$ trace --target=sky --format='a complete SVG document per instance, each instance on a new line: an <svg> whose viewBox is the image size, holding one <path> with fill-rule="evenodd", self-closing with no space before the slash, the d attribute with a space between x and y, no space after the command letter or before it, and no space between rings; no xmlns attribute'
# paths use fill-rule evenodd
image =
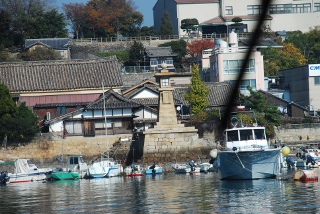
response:
<svg viewBox="0 0 320 214"><path fill-rule="evenodd" d="M157 1L158 0L133 0L134 3L137 8L137 12L138 10L144 17L144 21L142 24L142 26L153 26L153 7ZM86 3L90 0L53 0L53 2L57 2L54 4L60 8L61 8L63 3L67 4L70 3Z"/></svg>

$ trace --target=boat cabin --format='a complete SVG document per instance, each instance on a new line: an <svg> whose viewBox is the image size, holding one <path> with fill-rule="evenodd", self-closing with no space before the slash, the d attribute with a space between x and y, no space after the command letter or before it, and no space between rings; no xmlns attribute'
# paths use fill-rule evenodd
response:
<svg viewBox="0 0 320 214"><path fill-rule="evenodd" d="M269 146L266 138L265 129L264 127L236 127L238 128L227 129L225 134L226 138L226 149L229 150L233 150L233 151L246 149L257 149L257 148L261 149L268 148Z"/></svg>
<svg viewBox="0 0 320 214"><path fill-rule="evenodd" d="M84 161L81 155L68 155L68 159L67 164L66 171L86 171L88 168L87 164Z"/></svg>

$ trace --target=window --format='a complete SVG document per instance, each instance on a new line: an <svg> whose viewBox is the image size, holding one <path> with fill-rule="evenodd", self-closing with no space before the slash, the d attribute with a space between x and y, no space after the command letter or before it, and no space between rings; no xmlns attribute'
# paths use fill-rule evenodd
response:
<svg viewBox="0 0 320 214"><path fill-rule="evenodd" d="M314 12L320 12L320 3L314 3Z"/></svg>
<svg viewBox="0 0 320 214"><path fill-rule="evenodd" d="M250 129L246 130L240 130L240 140L253 140L253 137L252 130Z"/></svg>
<svg viewBox="0 0 320 214"><path fill-rule="evenodd" d="M279 14L296 13L310 13L311 11L311 4L307 3L305 4L280 4L270 5L269 9L269 13L272 14Z"/></svg>
<svg viewBox="0 0 320 214"><path fill-rule="evenodd" d="M236 130L234 131L228 131L227 134L227 141L239 141L238 136L238 131Z"/></svg>
<svg viewBox="0 0 320 214"><path fill-rule="evenodd" d="M245 60L224 60L223 63L224 74L236 74L240 73L241 68L244 61ZM255 71L255 61L254 59L250 59L248 65L246 65L245 69L245 73L254 73Z"/></svg>
<svg viewBox="0 0 320 214"><path fill-rule="evenodd" d="M232 6L226 6L225 9L225 15L233 15L233 10Z"/></svg>
<svg viewBox="0 0 320 214"><path fill-rule="evenodd" d="M58 106L57 109L57 113L60 114L66 114L66 107L62 106Z"/></svg>
<svg viewBox="0 0 320 214"><path fill-rule="evenodd" d="M169 84L169 79L165 78L161 80L162 85L161 83L161 85L164 86L168 86Z"/></svg>
<svg viewBox="0 0 320 214"><path fill-rule="evenodd" d="M78 157L70 157L70 164L79 164L78 159Z"/></svg>
<svg viewBox="0 0 320 214"><path fill-rule="evenodd" d="M173 59L171 58L166 58L166 64L169 65L173 65Z"/></svg>
<svg viewBox="0 0 320 214"><path fill-rule="evenodd" d="M150 64L152 66L157 66L158 65L158 61L155 59L151 59Z"/></svg>
<svg viewBox="0 0 320 214"><path fill-rule="evenodd" d="M46 115L46 120L50 120L51 116L50 118L50 112L47 112Z"/></svg>
<svg viewBox="0 0 320 214"><path fill-rule="evenodd" d="M319 77L314 77L314 84L316 85L320 85L320 77L318 76Z"/></svg>
<svg viewBox="0 0 320 214"><path fill-rule="evenodd" d="M255 129L254 132L255 138L256 140L260 140L265 139L265 134L264 129Z"/></svg>
<svg viewBox="0 0 320 214"><path fill-rule="evenodd" d="M263 7L260 5L248 5L247 8L247 14L250 15L258 15L262 14Z"/></svg>
<svg viewBox="0 0 320 214"><path fill-rule="evenodd" d="M114 122L114 127L122 127L122 120L120 119L115 119Z"/></svg>
<svg viewBox="0 0 320 214"><path fill-rule="evenodd" d="M245 80L241 80L240 83L239 88L241 93L249 93L248 89L247 91L247 86L249 86L254 90L256 90L256 80L254 79L249 79ZM230 80L230 83L233 87L236 83L236 80Z"/></svg>

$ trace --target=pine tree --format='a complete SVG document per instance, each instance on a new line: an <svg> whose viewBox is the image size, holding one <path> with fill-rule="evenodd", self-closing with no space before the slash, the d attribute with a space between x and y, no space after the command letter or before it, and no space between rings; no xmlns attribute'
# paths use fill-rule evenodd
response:
<svg viewBox="0 0 320 214"><path fill-rule="evenodd" d="M191 107L191 113L196 115L197 114L202 112L207 108L209 104L207 100L207 95L208 97L209 92L201 78L199 74L199 70L198 65L194 65L192 69L192 72L191 83L189 87L189 91L185 94L185 99L190 103Z"/></svg>
<svg viewBox="0 0 320 214"><path fill-rule="evenodd" d="M165 36L172 35L173 33L172 26L170 20L169 14L167 10L166 11L165 9L164 14L161 20L160 29L160 34L161 36Z"/></svg>

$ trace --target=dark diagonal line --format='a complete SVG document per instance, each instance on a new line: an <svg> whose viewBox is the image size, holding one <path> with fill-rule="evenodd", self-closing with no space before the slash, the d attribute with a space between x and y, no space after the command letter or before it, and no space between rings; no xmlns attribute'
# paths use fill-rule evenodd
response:
<svg viewBox="0 0 320 214"><path fill-rule="evenodd" d="M263 8L262 13L256 26L254 32L250 41L249 50L246 55L244 60L239 74L237 80L235 84L232 92L229 98L227 107L226 107L224 116L221 122L222 123L222 127L223 129L227 128L228 120L228 118L231 112L233 107L234 101L238 99L238 90L245 71L246 65L248 64L251 53L251 51L256 45L259 39L260 32L268 10L270 4L271 4L272 0L261 0Z"/></svg>

